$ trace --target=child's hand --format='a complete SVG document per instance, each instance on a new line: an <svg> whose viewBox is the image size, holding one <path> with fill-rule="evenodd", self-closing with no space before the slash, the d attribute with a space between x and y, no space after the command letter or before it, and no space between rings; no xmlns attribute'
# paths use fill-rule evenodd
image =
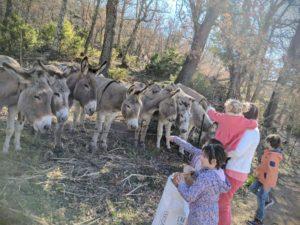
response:
<svg viewBox="0 0 300 225"><path fill-rule="evenodd" d="M178 179L178 184L183 182L184 184L185 182L184 175L181 173L180 173L177 179Z"/></svg>
<svg viewBox="0 0 300 225"><path fill-rule="evenodd" d="M174 140L175 136L170 136L166 139L170 142L174 142Z"/></svg>

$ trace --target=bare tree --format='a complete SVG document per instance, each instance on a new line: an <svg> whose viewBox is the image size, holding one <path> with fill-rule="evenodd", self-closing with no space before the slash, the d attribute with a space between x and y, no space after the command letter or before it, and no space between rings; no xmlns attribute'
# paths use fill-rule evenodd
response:
<svg viewBox="0 0 300 225"><path fill-rule="evenodd" d="M122 10L121 11L120 20L118 32L117 41L116 46L119 47L120 47L120 42L122 30L123 29L124 17L126 9L126 7L130 1L131 0L123 0Z"/></svg>
<svg viewBox="0 0 300 225"><path fill-rule="evenodd" d="M263 123L265 130L268 130L272 128L272 126L279 103L281 91L283 87L287 84L287 82L291 80L291 75L295 74L299 76L300 70L300 63L299 65L300 59L300 21L298 21L298 23L295 34L291 40L289 48L287 52L287 56L285 60L285 63L281 71L277 80L271 96L265 111L264 114L264 118Z"/></svg>
<svg viewBox="0 0 300 225"><path fill-rule="evenodd" d="M3 22L4 26L6 24L8 20L11 16L13 12L13 5L12 0L7 0L6 3L6 8L4 17Z"/></svg>
<svg viewBox="0 0 300 225"><path fill-rule="evenodd" d="M53 47L55 51L59 51L60 50L60 46L62 35L64 19L66 11L67 5L68 0L62 0L62 3L59 16L57 25L55 38L54 40Z"/></svg>
<svg viewBox="0 0 300 225"><path fill-rule="evenodd" d="M157 10L158 3L157 0L154 2L154 0L137 0L137 13L134 27L127 42L127 43L122 52L122 66L127 67L126 57L131 46L134 44L137 33L139 27L142 22L148 22L152 21L155 15L155 13ZM151 6L155 3L155 9L151 9Z"/></svg>
<svg viewBox="0 0 300 225"><path fill-rule="evenodd" d="M110 67L111 57L112 50L115 33L116 20L117 16L118 0L109 0L107 1L106 10L106 24L105 29L104 40L101 54L100 58L100 62L101 64L105 61L107 61L107 65L105 69L104 74L107 74L108 68Z"/></svg>
<svg viewBox="0 0 300 225"><path fill-rule="evenodd" d="M216 0L212 0L208 1L207 9L204 11L204 5L203 1L199 0L189 0L189 7L190 7L194 33L190 51L176 80L176 82L180 82L184 84L189 85L191 81L193 76L196 71L210 32L214 24L220 13L221 9L223 9L227 1ZM205 15L204 20L203 18L202 24L199 20Z"/></svg>
<svg viewBox="0 0 300 225"><path fill-rule="evenodd" d="M93 35L94 29L96 22L97 18L100 5L101 1L102 0L97 0L97 2L94 12L93 16L90 30L85 43L84 48L84 54L86 54Z"/></svg>

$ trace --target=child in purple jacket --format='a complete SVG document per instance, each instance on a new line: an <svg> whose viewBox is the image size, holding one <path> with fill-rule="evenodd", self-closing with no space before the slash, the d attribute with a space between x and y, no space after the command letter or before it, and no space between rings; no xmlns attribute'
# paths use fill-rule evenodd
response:
<svg viewBox="0 0 300 225"><path fill-rule="evenodd" d="M218 225L218 202L220 193L226 192L230 189L230 185L225 178L224 173L221 167L226 162L226 154L221 144L208 144L204 146L202 150L196 148L178 137L171 136L170 141L177 143L187 151L193 154L192 164L196 170L194 183L189 187L185 182L184 176L180 173L175 175L173 183L178 184L178 191L189 204L189 213L187 225Z"/></svg>

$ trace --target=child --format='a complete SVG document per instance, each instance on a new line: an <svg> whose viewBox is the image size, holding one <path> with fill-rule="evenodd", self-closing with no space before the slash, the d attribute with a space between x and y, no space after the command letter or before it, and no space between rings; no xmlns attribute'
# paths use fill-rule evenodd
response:
<svg viewBox="0 0 300 225"><path fill-rule="evenodd" d="M257 196L258 207L254 221L248 221L248 225L258 225L263 224L263 220L265 215L266 200L267 202L271 188L275 187L277 182L279 165L280 162L283 158L281 146L281 140L279 135L273 134L267 137L266 140L267 146L261 159L261 163L259 165L256 170L257 180L250 186L250 190L256 194Z"/></svg>
<svg viewBox="0 0 300 225"><path fill-rule="evenodd" d="M242 114L243 109L243 105L239 100L230 99L225 102L225 113L219 113L215 111L213 107L208 107L207 113L211 120L218 123L218 128L216 132L215 138L222 142L224 146L226 152L229 152L235 150L242 136L247 129L253 129L257 127L257 120L252 120L246 119Z"/></svg>
<svg viewBox="0 0 300 225"><path fill-rule="evenodd" d="M201 161L199 160L202 152L203 151L199 148L197 148L192 145L186 141L181 138L177 136L170 136L169 139L169 141L174 143L178 145L178 146L192 155L191 163L190 163L192 167L196 170L200 170L201 168ZM211 139L206 143L209 144L218 144L222 146L223 146L221 142L215 139Z"/></svg>
<svg viewBox="0 0 300 225"><path fill-rule="evenodd" d="M185 183L184 175L180 174L176 174L173 180L175 184L178 184L178 191L182 196L189 204L189 214L188 218L187 225L218 225L218 201L220 193L228 191L230 189L230 185L225 179L225 175L222 179L217 172L218 171L223 169L220 169L226 159L226 154L222 146L218 144L206 144L203 148L200 154L199 163L201 165L201 169L195 172L195 180L191 186Z"/></svg>

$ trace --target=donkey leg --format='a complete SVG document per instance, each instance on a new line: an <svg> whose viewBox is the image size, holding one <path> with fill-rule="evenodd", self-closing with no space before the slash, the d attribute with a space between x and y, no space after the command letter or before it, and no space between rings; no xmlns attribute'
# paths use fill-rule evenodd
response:
<svg viewBox="0 0 300 225"><path fill-rule="evenodd" d="M166 144L167 149L171 149L169 138L171 136L171 132L172 124L173 123L169 122L165 125L165 130Z"/></svg>
<svg viewBox="0 0 300 225"><path fill-rule="evenodd" d="M160 144L163 133L163 127L164 125L162 121L160 121L158 122L157 133L157 139L156 146L159 150L160 148Z"/></svg>
<svg viewBox="0 0 300 225"><path fill-rule="evenodd" d="M102 132L104 120L105 120L105 114L100 114L102 113L98 112L97 113L96 129L93 135L92 141L90 145L92 149L92 150L96 150L97 148L98 139L101 132Z"/></svg>
<svg viewBox="0 0 300 225"><path fill-rule="evenodd" d="M80 115L80 109L81 107L78 101L75 101L74 105L73 118L73 122L71 127L71 131L75 131L77 127L78 123L79 113Z"/></svg>
<svg viewBox="0 0 300 225"><path fill-rule="evenodd" d="M115 118L117 115L117 113L113 113L109 115L106 115L104 125L103 123L103 128L101 136L101 147L103 150L107 150L107 138L112 122Z"/></svg>
<svg viewBox="0 0 300 225"><path fill-rule="evenodd" d="M17 112L17 107L15 106L11 107L9 107L8 110L7 126L6 131L6 135L3 147L3 153L6 154L8 153L9 146L10 140L14 132L15 126L15 119Z"/></svg>
<svg viewBox="0 0 300 225"><path fill-rule="evenodd" d="M57 123L55 128L54 137L55 149L57 149L59 151L63 150L63 144L61 140L63 138L61 138L64 126L64 122L60 123Z"/></svg>
<svg viewBox="0 0 300 225"><path fill-rule="evenodd" d="M135 147L138 147L139 139L142 127L142 125L143 121L141 121L140 123L139 121L139 126L138 127L135 131L134 143Z"/></svg>
<svg viewBox="0 0 300 225"><path fill-rule="evenodd" d="M24 117L23 119L20 113L18 114L18 118L15 124L15 140L14 138L15 149L16 151L20 151L21 149L20 141L21 133L23 129L25 121Z"/></svg>
<svg viewBox="0 0 300 225"><path fill-rule="evenodd" d="M147 117L147 119L143 121L142 126L141 133L141 137L140 139L142 148L145 149L145 140L149 124L151 120L151 117L149 120Z"/></svg>

